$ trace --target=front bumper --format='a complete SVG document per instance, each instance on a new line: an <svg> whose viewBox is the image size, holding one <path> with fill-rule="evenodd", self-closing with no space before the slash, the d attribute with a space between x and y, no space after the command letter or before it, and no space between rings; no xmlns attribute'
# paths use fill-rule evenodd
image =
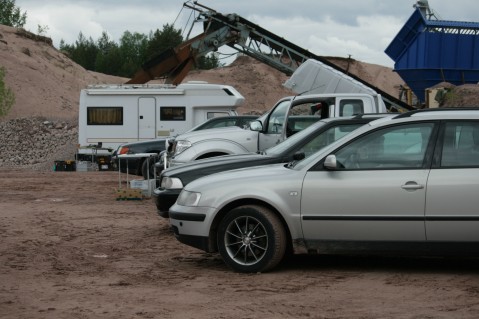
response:
<svg viewBox="0 0 479 319"><path fill-rule="evenodd" d="M179 233L178 229L179 228L175 226L171 226L177 240L182 243L192 247L197 248L206 252L214 252L214 251L211 247L209 237L197 236L183 235Z"/></svg>
<svg viewBox="0 0 479 319"><path fill-rule="evenodd" d="M182 189L169 189L157 188L153 191L153 195L154 200L157 210L158 215L164 218L169 218L169 212L170 208L174 205Z"/></svg>
<svg viewBox="0 0 479 319"><path fill-rule="evenodd" d="M215 214L215 209L210 207L187 207L174 204L169 211L169 221L170 225L175 232L176 238L181 242L186 244L209 252L216 246L210 243L211 238L209 238L211 224Z"/></svg>

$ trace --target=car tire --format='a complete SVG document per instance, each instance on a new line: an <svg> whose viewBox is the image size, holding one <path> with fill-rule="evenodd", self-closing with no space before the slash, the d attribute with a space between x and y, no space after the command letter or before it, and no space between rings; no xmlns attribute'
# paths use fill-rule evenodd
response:
<svg viewBox="0 0 479 319"><path fill-rule="evenodd" d="M262 206L250 205L245 205L234 209L227 213L219 225L217 236L218 249L225 263L235 271L247 273L256 272L265 272L275 267L284 257L287 245L285 228L277 216L270 210Z"/></svg>

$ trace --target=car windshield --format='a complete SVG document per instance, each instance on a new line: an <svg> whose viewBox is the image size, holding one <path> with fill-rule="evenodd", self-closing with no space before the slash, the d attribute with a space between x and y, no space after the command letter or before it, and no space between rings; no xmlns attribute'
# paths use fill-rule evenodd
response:
<svg viewBox="0 0 479 319"><path fill-rule="evenodd" d="M275 155L283 153L284 151L288 149L313 132L326 124L325 122L321 120L317 122L304 129L288 138L282 142L264 151L263 154L270 155Z"/></svg>
<svg viewBox="0 0 479 319"><path fill-rule="evenodd" d="M313 153L301 160L293 162L293 163L287 167L292 168L296 170L300 170L304 167L317 160L317 156L310 156L324 151L326 152L329 147L334 148L333 147L333 144L337 144L340 140L353 131L357 129L361 130L362 128L366 126L365 122L362 124L355 124L355 127L351 126L351 129L345 128L341 128L341 130L348 131L344 134L343 134L335 140L331 140L329 144L327 145L328 147L324 146L321 148L319 148ZM339 127L335 127L332 129L336 129ZM330 130L323 132L325 133L329 131Z"/></svg>
<svg viewBox="0 0 479 319"><path fill-rule="evenodd" d="M302 152L306 158L310 156L325 147L331 144L364 124L360 123L351 123L339 122L324 130L320 128L327 123L323 121L319 121L318 123L311 126L316 127L313 131L308 128L296 134L274 147L266 151L266 154L273 155L278 155L288 150L293 150L293 152ZM298 134L300 136L295 138Z"/></svg>

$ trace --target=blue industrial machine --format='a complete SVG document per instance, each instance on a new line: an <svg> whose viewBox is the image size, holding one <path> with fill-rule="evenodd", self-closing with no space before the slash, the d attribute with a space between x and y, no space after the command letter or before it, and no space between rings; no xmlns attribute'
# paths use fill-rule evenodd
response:
<svg viewBox="0 0 479 319"><path fill-rule="evenodd" d="M479 83L479 23L473 22L463 22L439 20L429 7L427 1L417 1L414 12L384 52L395 62L394 69L410 88L421 102L425 102L425 90L441 82L448 82L455 85Z"/></svg>

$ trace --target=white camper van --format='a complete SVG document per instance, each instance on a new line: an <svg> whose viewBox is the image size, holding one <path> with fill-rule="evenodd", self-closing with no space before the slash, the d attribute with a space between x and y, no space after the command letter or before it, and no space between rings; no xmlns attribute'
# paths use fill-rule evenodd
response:
<svg viewBox="0 0 479 319"><path fill-rule="evenodd" d="M79 141L78 158L89 156L87 160L91 159L91 156L110 155L119 145L130 142L178 135L207 120L216 116L237 115L236 109L244 102L244 98L235 88L225 85L211 84L199 82L188 82L177 86L152 84L140 85L101 85L91 86L81 91L79 110Z"/></svg>

